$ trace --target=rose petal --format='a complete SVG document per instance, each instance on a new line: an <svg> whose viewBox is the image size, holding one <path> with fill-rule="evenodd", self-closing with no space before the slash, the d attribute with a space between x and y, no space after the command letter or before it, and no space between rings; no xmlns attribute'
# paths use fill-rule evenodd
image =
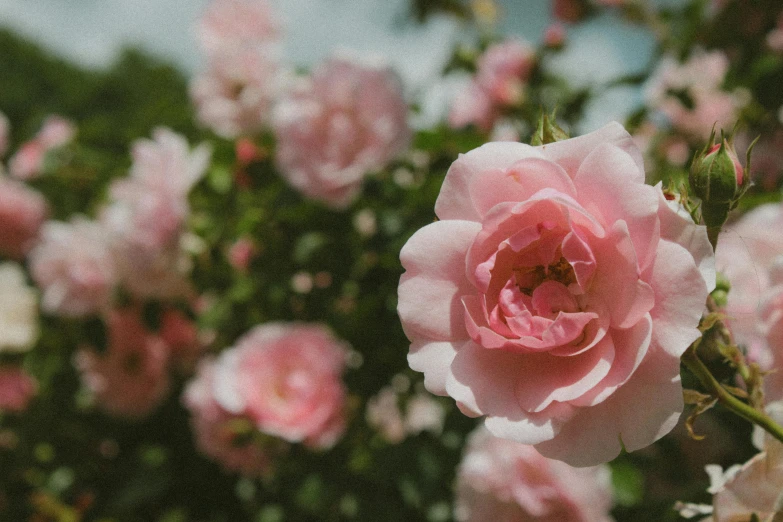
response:
<svg viewBox="0 0 783 522"><path fill-rule="evenodd" d="M450 166L435 205L435 214L442 220L455 219L462 220L481 221L481 214L474 206L470 195L469 186L473 177L487 171L495 169L505 169L520 160L531 157L542 158L540 150L525 144L504 142L502 143L488 143L461 156Z"/></svg>
<svg viewBox="0 0 783 522"><path fill-rule="evenodd" d="M424 384L426 389L432 393L443 396L447 395L446 390L446 381L449 374L451 364L459 349L463 343L441 342L432 342L425 340L419 340L412 343L407 358L409 366L415 371L424 372Z"/></svg>
<svg viewBox="0 0 783 522"><path fill-rule="evenodd" d="M401 278L398 290L398 312L405 332L409 339L414 340L419 337L435 340L455 340L468 338L463 319L464 311L459 297L474 291L465 276L465 254L481 226L476 223L465 221L439 221L422 228L411 237L400 253L401 262L406 271Z"/></svg>

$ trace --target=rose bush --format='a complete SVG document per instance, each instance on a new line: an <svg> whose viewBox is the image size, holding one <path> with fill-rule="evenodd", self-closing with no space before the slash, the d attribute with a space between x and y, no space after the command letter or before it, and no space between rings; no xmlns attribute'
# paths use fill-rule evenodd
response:
<svg viewBox="0 0 783 522"><path fill-rule="evenodd" d="M616 122L584 136L538 147L517 143L489 143L460 157L449 169L434 208L439 221L425 226L411 237L400 253L405 272L400 280L398 312L411 347L408 359L412 369L425 373L425 384L431 392L453 397L464 414L486 417L486 426L494 435L534 445L543 455L583 467L610 460L624 447L630 451L647 446L672 429L683 407L679 370L681 353L701 335L697 328L708 292L714 287L714 256L705 231L665 198L660 187L645 186L642 157L629 134Z"/></svg>

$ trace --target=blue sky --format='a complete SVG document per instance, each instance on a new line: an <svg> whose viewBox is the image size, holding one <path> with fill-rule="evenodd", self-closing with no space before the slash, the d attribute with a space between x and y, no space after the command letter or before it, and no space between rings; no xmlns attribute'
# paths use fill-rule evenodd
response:
<svg viewBox="0 0 783 522"><path fill-rule="evenodd" d="M136 46L176 63L185 73L198 69L200 59L193 32L194 23L209 0L0 0L0 25L10 27L74 62L90 67L108 66L123 47ZM290 61L304 67L312 65L339 46L385 55L402 75L410 93L432 99L449 95L449 87L432 87L455 42L472 36L452 18L437 18L422 26L404 22L409 0L272 0L282 17L286 28L285 52ZM557 72L582 85L600 83L647 65L653 43L649 35L609 15L569 30L570 47L552 65ZM518 34L531 41L537 42L550 21L549 0L501 0L503 13L499 29L509 34ZM581 130L592 130L610 119L621 118L638 100L638 93L628 89L615 89L604 94L591 108Z"/></svg>

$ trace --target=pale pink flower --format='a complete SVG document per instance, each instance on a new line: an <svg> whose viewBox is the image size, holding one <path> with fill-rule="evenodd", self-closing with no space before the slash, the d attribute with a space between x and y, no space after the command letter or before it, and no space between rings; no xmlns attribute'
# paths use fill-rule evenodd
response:
<svg viewBox="0 0 783 522"><path fill-rule="evenodd" d="M0 366L0 411L19 413L25 410L30 400L36 395L38 387L36 380L28 374L21 368L13 366Z"/></svg>
<svg viewBox="0 0 783 522"><path fill-rule="evenodd" d="M386 441L392 444L397 444L403 441L407 435L403 415L399 403L399 396L392 386L385 386L374 396L368 400L365 414L368 425L376 429Z"/></svg>
<svg viewBox="0 0 783 522"><path fill-rule="evenodd" d="M363 180L368 173L382 169L408 146L411 134L407 121L408 110L399 79L389 67L370 60L361 61L347 55L333 57L317 67L310 78L302 81L276 108L273 118L274 129L277 140L276 160L281 172L288 182L306 196L319 200L332 207L343 208L350 204L360 192Z"/></svg>
<svg viewBox="0 0 783 522"><path fill-rule="evenodd" d="M230 138L257 133L268 123L273 101L277 98L282 90L285 79L275 54L266 48L249 47L226 55L209 63L208 67L197 75L190 86L190 95L195 105L199 121L220 136Z"/></svg>
<svg viewBox="0 0 783 522"><path fill-rule="evenodd" d="M154 140L138 140L133 147L133 164L128 178L116 181L110 187L110 205L102 212L101 219L111 238L111 246L121 283L133 294L140 297L172 298L188 295L190 287L187 277L191 264L181 245L189 212L188 193L204 174L209 162L211 151L204 143L192 150L183 137L167 129L155 130Z"/></svg>
<svg viewBox="0 0 783 522"><path fill-rule="evenodd" d="M698 514L712 512L712 516L702 520L702 522L738 522L752 519L754 513L761 522L773 522L779 517L783 498L783 444L759 429L754 435L754 444L762 451L742 465L734 465L723 471L719 465L710 464L705 467L710 479L711 485L708 492L713 494L712 509L692 509ZM783 410L783 403L778 402L767 405L767 411L777 422L781 422ZM684 505L688 508L699 508L703 506Z"/></svg>
<svg viewBox="0 0 783 522"><path fill-rule="evenodd" d="M270 4L267 0L212 0L205 11L200 21L198 29L199 42L210 58L221 59L238 48L265 45L275 42L280 39L280 25Z"/></svg>
<svg viewBox="0 0 783 522"><path fill-rule="evenodd" d="M0 176L0 255L21 260L34 244L38 236L40 229L47 217L49 211L47 203L43 195L19 182Z"/></svg>
<svg viewBox="0 0 783 522"><path fill-rule="evenodd" d="M408 359L412 368L425 373L425 385L433 393L452 396L465 414L486 417L485 425L496 435L535 446L543 455L583 467L612 459L624 447L630 451L652 444L675 426L683 407L679 370L681 353L701 334L697 328L708 292L715 286L714 257L704 227L696 226L675 202L666 202L660 187L645 186L642 158L630 135L615 122L587 135L538 147L517 143L490 143L461 156L449 169L435 207L438 220L415 233L400 252L405 272L400 280L398 311L406 334L412 343Z"/></svg>
<svg viewBox="0 0 783 522"><path fill-rule="evenodd" d="M255 426L245 417L227 412L215 401L215 359L205 359L199 364L196 377L189 382L183 394L183 403L191 411L191 420L197 447L201 452L219 463L227 470L249 476L260 476L269 471L273 461L268 441L263 441L253 434Z"/></svg>
<svg viewBox="0 0 783 522"><path fill-rule="evenodd" d="M21 266L10 262L0 264L0 353L7 352L25 352L32 348L39 335L37 293L27 285L25 274Z"/></svg>
<svg viewBox="0 0 783 522"><path fill-rule="evenodd" d="M141 320L139 312L132 309L111 311L106 322L108 345L103 353L84 348L77 353L74 361L85 385L94 395L97 405L112 416L131 419L141 419L150 415L167 396L170 383L168 373L168 352L166 344L161 338L148 331Z"/></svg>
<svg viewBox="0 0 783 522"><path fill-rule="evenodd" d="M439 402L430 395L425 393L417 393L408 400L406 405L405 428L408 434L417 434L426 431L438 436L442 431L445 418L446 412Z"/></svg>
<svg viewBox="0 0 783 522"><path fill-rule="evenodd" d="M115 283L115 265L108 247L108 238L104 229L97 223L78 216L67 222L48 221L42 228L40 241L29 254L30 271L34 280L42 292L41 308L48 313L72 317L78 317L97 313L106 308L109 303Z"/></svg>
<svg viewBox="0 0 783 522"><path fill-rule="evenodd" d="M515 39L510 39L490 46L479 58L477 65L478 69L475 78L465 89L458 94L452 105L449 117L450 126L457 128L472 123L484 131L489 131L502 112L502 108L518 105L523 101L525 86L536 60L534 49L528 43Z"/></svg>
<svg viewBox="0 0 783 522"><path fill-rule="evenodd" d="M56 115L52 115L45 120L41 128L33 139L24 143L10 160L9 165L9 171L12 176L18 179L31 179L36 177L42 172L46 156L49 152L68 144L72 141L76 133L76 127L71 121Z"/></svg>
<svg viewBox="0 0 783 522"><path fill-rule="evenodd" d="M612 504L611 473L606 465L584 468L574 468L562 462L543 457L531 446L497 438L484 428L479 428L470 435L463 459L458 469L455 517L460 522L520 522L524 521L559 522L608 522L613 520L609 514Z"/></svg>
<svg viewBox="0 0 783 522"><path fill-rule="evenodd" d="M346 391L341 379L346 357L346 348L321 326L301 324L269 323L255 328L238 340L235 346L220 355L214 377L215 399L226 412L250 419L259 431L292 442L302 442L313 447L332 447L344 431Z"/></svg>
<svg viewBox="0 0 783 522"><path fill-rule="evenodd" d="M724 227L720 235L716 252L716 267L729 281L731 286L725 311L734 340L747 348L749 357L765 369L769 369L773 363L773 355L770 351L763 331L759 330L759 314L765 293L773 284L770 271L776 258L783 255L783 237L779 234L769 233L770 230L779 230L783 225L783 206L779 204L768 204L759 206L747 213L734 223Z"/></svg>
<svg viewBox="0 0 783 522"><path fill-rule="evenodd" d="M5 114L0 111L0 158L3 157L8 150L10 142L10 122Z"/></svg>
<svg viewBox="0 0 783 522"><path fill-rule="evenodd" d="M704 140L708 138L713 127L729 131L733 126L742 107L746 104L747 100L740 90L731 93L721 90L729 65L728 57L720 51L705 52L697 49L684 64L669 56L663 58L654 72L646 88L645 95L649 106L662 112L676 129L697 140Z"/></svg>

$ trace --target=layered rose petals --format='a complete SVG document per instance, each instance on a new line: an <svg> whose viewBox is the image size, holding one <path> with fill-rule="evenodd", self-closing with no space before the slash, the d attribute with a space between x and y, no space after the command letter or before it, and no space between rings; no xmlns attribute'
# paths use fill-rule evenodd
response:
<svg viewBox="0 0 783 522"><path fill-rule="evenodd" d="M426 226L413 235L400 253L405 272L400 281L398 311L411 345L409 361L413 369L424 372L426 386L434 393L451 395L466 414L487 417L486 425L495 435L534 445L546 455L583 467L613 458L624 444L629 451L649 445L671 429L682 411L679 356L699 334L697 327L708 291L714 287L714 264L706 232L667 204L659 187L645 186L641 156L622 126L611 124L589 135L539 147L515 143L491 143L460 157L449 170L435 208L441 220Z"/></svg>

